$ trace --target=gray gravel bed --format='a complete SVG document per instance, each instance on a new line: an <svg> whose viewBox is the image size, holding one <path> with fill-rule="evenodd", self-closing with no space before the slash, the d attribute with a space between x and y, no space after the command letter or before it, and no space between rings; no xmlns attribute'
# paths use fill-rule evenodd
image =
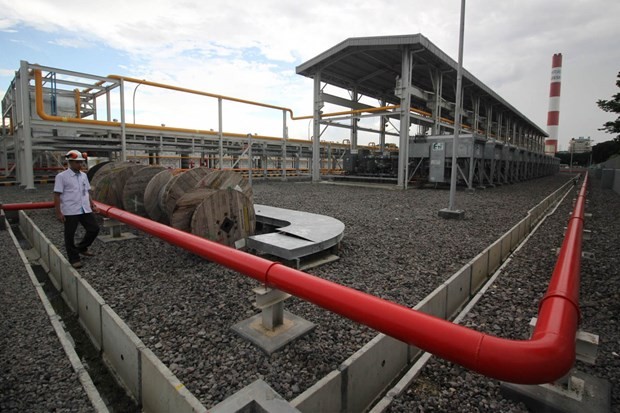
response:
<svg viewBox="0 0 620 413"><path fill-rule="evenodd" d="M147 235L141 233L139 238L120 243L96 243L93 249L99 255L84 260L80 272L136 333L206 406L210 407L261 377L285 398L291 399L323 377L376 335L375 331L293 298L286 303L286 309L319 325L312 333L271 356L266 355L230 331L230 326L258 312L252 305L256 282L217 265L203 260ZM254 202L333 216L346 224L339 261L310 271L316 275L412 307L453 273L517 222L537 203L568 180L567 176L555 176L518 184L470 193L457 192L457 206L466 210L466 220L447 221L437 217L437 211L448 204L448 191L432 189L403 191L318 184L283 182L254 182ZM50 210L29 213L49 238L63 250L62 229ZM0 187L0 199L13 196Z"/></svg>
<svg viewBox="0 0 620 413"><path fill-rule="evenodd" d="M618 212L620 208L620 197L611 190L600 190L600 180L591 182L586 211L593 213L593 217L586 220L585 227L594 231L594 239L584 242L584 251L593 251L596 255L596 260L582 260L580 301L582 318L580 328L589 332L600 335L601 342L595 367L577 361L576 367L580 370L610 381L612 385L612 412L620 412L620 395L618 391L620 379L619 335L617 316L620 305L620 257L619 250L620 224ZM563 231L572 208L573 191L552 217L547 219L540 229L520 251L515 254L513 260L464 320L463 324L479 331L507 338L518 339L529 339L529 320L537 315L538 304L546 289L557 258L554 249L560 246L563 239ZM433 357L407 392L391 404L389 412L528 412L527 406L503 398L500 393L499 381L490 379L443 360Z"/></svg>
<svg viewBox="0 0 620 413"><path fill-rule="evenodd" d="M53 327L7 231L0 231L0 261L2 265L0 275L0 412L84 412L93 411L92 406L62 347Z"/></svg>

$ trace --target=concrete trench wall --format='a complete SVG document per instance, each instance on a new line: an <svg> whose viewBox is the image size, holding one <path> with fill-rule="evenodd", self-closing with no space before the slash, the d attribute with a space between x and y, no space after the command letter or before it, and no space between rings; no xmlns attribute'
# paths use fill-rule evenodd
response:
<svg viewBox="0 0 620 413"><path fill-rule="evenodd" d="M93 411L99 413L108 413L109 411L98 390L93 383L92 379L74 348L74 344L68 337L65 327L48 298L42 284L38 280L33 270L29 265L28 259L14 233L7 222L6 217L3 210L0 213L0 230L8 230L18 254L24 266L35 292L39 299L63 350L86 394L91 403Z"/></svg>
<svg viewBox="0 0 620 413"><path fill-rule="evenodd" d="M423 352L418 348L399 341L383 334L379 334L333 371L290 402L292 406L303 412L331 411L336 412L359 412L368 410L389 387L397 379L404 373ZM551 206L556 203L573 183L569 181L546 198L528 212L527 216L469 262L414 307L414 309L445 319L453 319L460 309L467 303L508 257L513 250L523 241ZM391 399L382 405L389 405Z"/></svg>
<svg viewBox="0 0 620 413"><path fill-rule="evenodd" d="M620 195L620 169L597 169L595 176L600 179L601 187L605 189L611 189Z"/></svg>
<svg viewBox="0 0 620 413"><path fill-rule="evenodd" d="M53 284L59 289L68 306L78 314L80 322L96 347L101 350L107 363L122 384L147 412L206 412L206 408L184 386L160 360L154 355L66 260L60 252L41 232L24 212L20 210L20 226L24 235L41 255L41 263L48 271ZM326 376L290 402L291 407L302 412L330 411L339 412L355 412L368 410L379 398L413 363L424 351L382 334L378 335ZM413 308L444 319L452 319L525 238L550 207L556 203L573 183L570 179L567 183L546 198L528 212L527 216L469 262ZM389 405L389 400L382 405Z"/></svg>
<svg viewBox="0 0 620 413"><path fill-rule="evenodd" d="M104 301L100 295L71 266L62 254L47 238L24 212L20 210L19 225L24 235L39 254L41 264L48 272L51 282L58 289L69 308L78 315L80 323L96 348L101 351L106 363L114 375L131 396L140 404L144 412L207 412L206 408L201 403L145 345Z"/></svg>

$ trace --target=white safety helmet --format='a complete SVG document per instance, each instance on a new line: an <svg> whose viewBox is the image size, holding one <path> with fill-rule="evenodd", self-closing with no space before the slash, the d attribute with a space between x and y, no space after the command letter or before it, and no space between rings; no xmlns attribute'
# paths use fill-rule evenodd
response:
<svg viewBox="0 0 620 413"><path fill-rule="evenodd" d="M81 161L86 161L87 159L87 155L84 151L83 153L76 150L70 150L65 156L66 160Z"/></svg>

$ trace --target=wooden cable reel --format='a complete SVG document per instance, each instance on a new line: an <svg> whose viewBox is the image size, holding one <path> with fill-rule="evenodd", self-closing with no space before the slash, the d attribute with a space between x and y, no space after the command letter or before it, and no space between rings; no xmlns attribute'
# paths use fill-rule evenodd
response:
<svg viewBox="0 0 620 413"><path fill-rule="evenodd" d="M199 168L189 169L171 180L165 191L164 196L159 199L165 201L160 206L166 213L170 220L174 211L177 200L181 198L185 193L197 187L197 185L206 175L214 171L208 168L202 167Z"/></svg>
<svg viewBox="0 0 620 413"><path fill-rule="evenodd" d="M124 187L122 196L124 209L132 213L144 217L148 216L145 207L145 193L147 186L154 176L166 169L162 166L148 166L138 171L128 179Z"/></svg>
<svg viewBox="0 0 620 413"><path fill-rule="evenodd" d="M233 171L219 170L221 171L214 171L206 176L198 183L197 187L204 188L221 189L225 189L229 188L239 190L251 199L252 199L253 195L252 187L250 186L249 181L240 174Z"/></svg>
<svg viewBox="0 0 620 413"><path fill-rule="evenodd" d="M147 216L155 221L167 223L174 227L226 245L233 246L237 240L245 238L254 233L256 221L252 198L252 189L247 180L233 171L214 171L207 168L196 168L185 171L181 170L169 170L159 166L139 165L127 162L117 162L102 166L93 179L95 199L142 216Z"/></svg>
<svg viewBox="0 0 620 413"><path fill-rule="evenodd" d="M215 190L204 188L195 188L190 190L178 199L175 205L175 208L170 219L170 226L187 232L191 232L191 225L192 217L197 206L201 204L204 198L212 193Z"/></svg>
<svg viewBox="0 0 620 413"><path fill-rule="evenodd" d="M196 207L191 219L191 233L228 246L233 246L237 240L245 238L253 234L256 224L255 212L252 199L238 190L228 189L207 189L201 203ZM184 201L183 197L180 202Z"/></svg>
<svg viewBox="0 0 620 413"><path fill-rule="evenodd" d="M166 186L171 179L182 172L182 170L178 169L171 170L165 169L154 176L147 184L144 194L144 204L145 210L149 218L155 221L163 223L168 223L167 216L160 206L160 198L162 198L162 194L166 187Z"/></svg>
<svg viewBox="0 0 620 413"><path fill-rule="evenodd" d="M127 162L122 162L111 166L109 169L105 168L112 164L105 165L95 176L93 180L93 197L100 202L120 208L124 208L123 203L123 192L126 182L137 172L142 169L146 168L146 166Z"/></svg>
<svg viewBox="0 0 620 413"><path fill-rule="evenodd" d="M240 175L232 171L212 171L205 168L197 168L186 172L179 176L176 181L170 181L166 197L171 226L232 247L237 240L253 235L256 224L256 220L252 198L252 189L247 180ZM188 176L189 171L197 172Z"/></svg>
<svg viewBox="0 0 620 413"><path fill-rule="evenodd" d="M106 175L109 174L112 169L119 167L123 165L136 165L131 162L112 161L110 162L105 162L101 164L101 166L97 165L92 168L93 172L91 176L93 177L88 179L92 187L95 187L98 182Z"/></svg>
<svg viewBox="0 0 620 413"><path fill-rule="evenodd" d="M169 224L170 222L170 216L168 212L166 204L167 194L169 193L171 186L173 186L179 178L179 176L183 173L183 169L178 173L174 174L171 178L160 190L158 196L158 206L162 216L162 222Z"/></svg>
<svg viewBox="0 0 620 413"><path fill-rule="evenodd" d="M110 161L105 161L97 164L88 169L87 174L87 175L89 182L92 182L94 177L101 168L110 163Z"/></svg>

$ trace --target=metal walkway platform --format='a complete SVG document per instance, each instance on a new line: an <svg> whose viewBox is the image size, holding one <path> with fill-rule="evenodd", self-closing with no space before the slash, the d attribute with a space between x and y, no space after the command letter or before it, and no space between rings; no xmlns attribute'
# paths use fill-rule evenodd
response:
<svg viewBox="0 0 620 413"><path fill-rule="evenodd" d="M247 247L287 260L296 260L328 249L337 245L343 237L345 226L342 222L332 217L311 213L255 204L255 210L257 223L277 228L275 232L255 235L247 238Z"/></svg>

